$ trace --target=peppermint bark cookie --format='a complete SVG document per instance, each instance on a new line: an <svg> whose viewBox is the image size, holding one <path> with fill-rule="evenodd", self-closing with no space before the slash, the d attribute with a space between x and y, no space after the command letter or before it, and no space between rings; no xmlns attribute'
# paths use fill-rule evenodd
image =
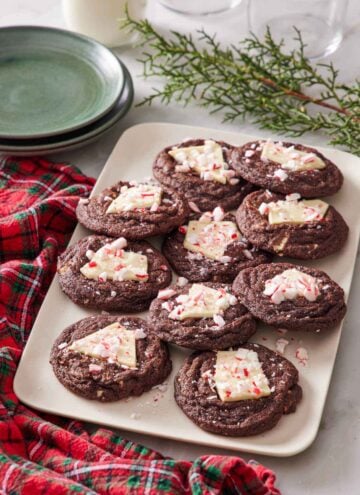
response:
<svg viewBox="0 0 360 495"><path fill-rule="evenodd" d="M236 225L234 215L225 212L218 206L213 212L207 212L187 224L181 226L166 238L163 245L163 252L175 271L192 282L204 282L209 281L227 283L232 282L240 269L271 261L270 255L253 247L241 233Z"/></svg>
<svg viewBox="0 0 360 495"><path fill-rule="evenodd" d="M269 141L260 141L250 142L241 147L235 148L231 155L233 166L242 177L251 183L278 193L289 194L297 192L303 197L308 198L322 197L334 194L341 188L343 181L342 174L336 165L315 149L298 144Z"/></svg>
<svg viewBox="0 0 360 495"><path fill-rule="evenodd" d="M59 258L58 263L59 282L62 290L74 302L84 306L113 311L132 312L141 311L149 307L151 301L157 294L160 289L166 287L171 282L171 270L165 258L158 251L145 241L136 241L128 242L123 238L116 239L94 235L82 239L74 245L69 247Z"/></svg>
<svg viewBox="0 0 360 495"><path fill-rule="evenodd" d="M142 318L129 317L107 316L102 315L89 317L81 320L65 329L54 343L51 353L50 362L56 376L61 383L72 392L85 398L104 402L117 400L132 396L138 396L150 389L155 385L162 383L171 372L172 366L167 347L154 334L150 333L147 323Z"/></svg>
<svg viewBox="0 0 360 495"><path fill-rule="evenodd" d="M233 351L203 352L196 352L189 356L175 378L175 398L179 406L188 417L201 428L207 431L228 436L244 436L257 435L273 428L284 414L294 412L302 396L302 390L298 383L298 371L286 358L261 345L248 343Z"/></svg>
<svg viewBox="0 0 360 495"><path fill-rule="evenodd" d="M248 195L236 214L238 224L245 236L257 247L282 256L287 256L299 259L318 259L329 255L340 250L345 243L348 235L348 227L344 220L335 208L320 200L301 200L299 193L285 196L267 191L258 191Z"/></svg>
<svg viewBox="0 0 360 495"><path fill-rule="evenodd" d="M253 315L271 326L293 330L313 331L327 330L340 322L346 313L346 307L343 290L324 272L316 269L284 263L272 263L244 270L240 272L233 285L233 291L242 303Z"/></svg>
<svg viewBox="0 0 360 495"><path fill-rule="evenodd" d="M153 182L143 183L121 181L105 190L98 196L79 202L76 212L79 222L86 227L97 233L117 237L124 237L130 240L140 240L148 237L167 233L184 222L189 214L189 209L187 203L178 192L169 190Z"/></svg>
<svg viewBox="0 0 360 495"><path fill-rule="evenodd" d="M234 147L226 143L219 141L199 139L190 139L176 145L170 146L161 151L155 160L153 167L153 173L159 182L172 189L181 192L189 202L193 203L202 211L210 210L219 205L226 211L237 208L244 198L253 188L247 181L235 176L231 157Z"/></svg>
<svg viewBox="0 0 360 495"><path fill-rule="evenodd" d="M187 284L183 286L175 285L160 291L157 299L154 299L150 307L149 321L152 329L162 340L192 349L202 350L225 349L245 342L256 332L256 323L252 316L231 292L230 286L216 283L204 283L202 284Z"/></svg>

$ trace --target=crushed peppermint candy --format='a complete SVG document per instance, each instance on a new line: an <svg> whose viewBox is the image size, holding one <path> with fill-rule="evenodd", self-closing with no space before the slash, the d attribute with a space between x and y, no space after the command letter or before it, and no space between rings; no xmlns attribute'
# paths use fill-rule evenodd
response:
<svg viewBox="0 0 360 495"><path fill-rule="evenodd" d="M117 294L117 292L113 290L110 292L110 296L113 297L115 297Z"/></svg>
<svg viewBox="0 0 360 495"><path fill-rule="evenodd" d="M224 210L220 207L218 206L217 208L216 206L212 213L213 218L215 222L223 221L225 214Z"/></svg>
<svg viewBox="0 0 360 495"><path fill-rule="evenodd" d="M99 282L105 282L107 279L107 272L105 271L101 273L100 273L98 277Z"/></svg>
<svg viewBox="0 0 360 495"><path fill-rule="evenodd" d="M158 204L154 203L150 208L150 212L156 212L158 210L159 206Z"/></svg>
<svg viewBox="0 0 360 495"><path fill-rule="evenodd" d="M201 378L209 385L210 389L214 392L216 392L216 384L214 378L214 376L215 372L210 369L203 373L202 372Z"/></svg>
<svg viewBox="0 0 360 495"><path fill-rule="evenodd" d="M200 209L199 208L194 202L190 201L188 203L191 210L197 213L200 213Z"/></svg>
<svg viewBox="0 0 360 495"><path fill-rule="evenodd" d="M86 254L85 254L88 259L91 260L95 253L93 250L88 249L86 252Z"/></svg>
<svg viewBox="0 0 360 495"><path fill-rule="evenodd" d="M140 329L136 329L134 333L135 335L135 339L138 340L143 339L147 337L147 335L144 331L143 329L139 328Z"/></svg>
<svg viewBox="0 0 360 495"><path fill-rule="evenodd" d="M282 354L284 354L286 346L290 343L289 342L288 340L283 338L278 338L275 344L276 350L276 351Z"/></svg>
<svg viewBox="0 0 360 495"><path fill-rule="evenodd" d="M295 356L299 363L300 364L303 366L307 366L309 358L307 349L303 347L298 347L295 352Z"/></svg>
<svg viewBox="0 0 360 495"><path fill-rule="evenodd" d="M252 157L255 153L255 151L251 150L246 150L245 153L245 157Z"/></svg>
<svg viewBox="0 0 360 495"><path fill-rule="evenodd" d="M275 304L279 304L286 300L292 300L298 297L303 297L311 302L315 301L318 297L320 293L319 286L315 278L294 268L295 269L288 269L272 278L265 281L265 287L263 294L270 297L272 302Z"/></svg>
<svg viewBox="0 0 360 495"><path fill-rule="evenodd" d="M288 175L284 170L280 169L279 169L274 172L274 177L278 178L279 180L283 182L283 181L287 180L288 176Z"/></svg>
<svg viewBox="0 0 360 495"><path fill-rule="evenodd" d="M296 201L300 199L301 197L302 196L298 193L294 193L286 195L286 201Z"/></svg>
<svg viewBox="0 0 360 495"><path fill-rule="evenodd" d="M188 284L188 282L189 282L187 278L183 277L179 277L177 281L177 285L181 287L182 287Z"/></svg>
<svg viewBox="0 0 360 495"><path fill-rule="evenodd" d="M61 350L65 348L66 346L67 348L68 343L64 342L58 345L58 349Z"/></svg>
<svg viewBox="0 0 360 495"><path fill-rule="evenodd" d="M163 309L169 312L172 311L173 307L174 307L174 303L170 301L166 301L161 305L162 309Z"/></svg>
<svg viewBox="0 0 360 495"><path fill-rule="evenodd" d="M157 298L159 299L166 300L172 297L176 294L176 291L173 289L163 289L158 292Z"/></svg>
<svg viewBox="0 0 360 495"><path fill-rule="evenodd" d="M162 393L165 393L167 391L168 387L168 381L167 383L166 381L162 383L154 386L155 387L152 387L153 390L157 390Z"/></svg>
<svg viewBox="0 0 360 495"><path fill-rule="evenodd" d="M196 260L199 261L203 259L203 255L201 253L197 253L189 252L187 255L188 259L192 260Z"/></svg>
<svg viewBox="0 0 360 495"><path fill-rule="evenodd" d="M214 322L217 326L221 327L225 326L225 321L223 317L219 314L214 314L213 318Z"/></svg>
<svg viewBox="0 0 360 495"><path fill-rule="evenodd" d="M246 249L244 249L243 252L246 258L250 260L254 259L253 258L253 256L250 250Z"/></svg>
<svg viewBox="0 0 360 495"><path fill-rule="evenodd" d="M199 219L200 222L211 222L213 219L213 213L211 211L207 211L206 213L205 211Z"/></svg>
<svg viewBox="0 0 360 495"><path fill-rule="evenodd" d="M89 363L89 372L92 373L97 373L101 372L103 368L102 367L102 366L95 364L91 363L90 365Z"/></svg>
<svg viewBox="0 0 360 495"><path fill-rule="evenodd" d="M122 249L126 247L127 247L127 241L124 237L120 237L112 242L110 246L111 246L111 249Z"/></svg>

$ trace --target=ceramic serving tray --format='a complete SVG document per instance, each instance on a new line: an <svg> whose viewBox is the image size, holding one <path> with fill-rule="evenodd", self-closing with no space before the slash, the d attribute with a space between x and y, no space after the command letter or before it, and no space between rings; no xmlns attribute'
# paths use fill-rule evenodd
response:
<svg viewBox="0 0 360 495"><path fill-rule="evenodd" d="M105 404L80 398L65 389L56 379L49 363L50 350L54 341L64 328L80 319L96 312L76 306L61 291L55 277L38 315L21 360L15 379L15 392L24 403L39 410L109 426L182 441L275 456L291 456L304 450L312 443L317 434L334 365L342 326L314 334L290 331L284 336L266 327L260 328L252 340L274 349L277 338L284 337L290 342L285 351L285 356L296 365L300 373L300 383L304 391L303 399L294 414L283 416L275 428L265 434L244 438L223 437L203 431L192 423L177 406L173 397L173 382L175 374L188 352L175 346L170 346L174 369L166 387L154 389L138 398ZM119 180L142 179L151 175L151 166L156 153L167 145L176 143L188 137L220 139L239 146L255 137L205 128L155 123L135 126L126 131L118 142L97 182L93 195ZM350 227L350 235L345 247L337 254L324 259L305 263L325 271L343 287L348 298L355 263L360 227L359 208L355 206L360 196L360 159L342 151L318 148L339 166L345 177L344 186L338 194L327 200L341 212ZM299 347L306 348L309 358L306 365L300 363L296 357L296 351ZM71 244L89 233L79 225L72 236Z"/></svg>

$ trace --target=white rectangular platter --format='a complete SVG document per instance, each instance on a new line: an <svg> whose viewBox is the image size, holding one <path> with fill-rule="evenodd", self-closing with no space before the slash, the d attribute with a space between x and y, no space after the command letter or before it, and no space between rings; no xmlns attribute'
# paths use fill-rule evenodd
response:
<svg viewBox="0 0 360 495"><path fill-rule="evenodd" d="M109 426L182 441L276 456L290 456L305 450L316 437L334 365L341 332L341 326L313 335L300 332L288 332L285 337L290 342L284 354L297 366L300 372L300 383L303 388L304 396L295 413L283 417L274 429L264 434L246 438L232 438L219 436L202 431L189 420L176 405L173 396L173 382L175 374L188 352L172 345L173 372L166 391L152 390L138 398L105 404L80 398L65 389L56 379L49 363L50 349L55 339L65 327L80 319L96 312L76 306L61 291L55 277L38 315L22 357L15 379L15 392L24 403L39 410ZM154 123L134 126L123 134L114 149L93 191L94 195L119 180L142 179L151 175L151 167L156 153L169 144L174 144L188 137L202 137L220 139L238 146L255 138L251 136L210 129L170 124ZM360 159L347 153L336 150L318 148L340 167L345 177L344 185L340 192L328 200L344 217L350 228L350 235L346 245L341 252L322 260L306 263L324 270L343 287L348 298L355 263L360 227L359 203L360 193ZM276 340L282 335L268 328L260 328L252 340L274 349ZM309 354L308 366L301 366L294 355L298 346L306 348ZM79 225L72 236L71 244L89 233Z"/></svg>

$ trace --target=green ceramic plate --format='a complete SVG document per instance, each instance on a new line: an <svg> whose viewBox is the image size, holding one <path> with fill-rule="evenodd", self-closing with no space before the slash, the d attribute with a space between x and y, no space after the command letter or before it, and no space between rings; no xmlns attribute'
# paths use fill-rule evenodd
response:
<svg viewBox="0 0 360 495"><path fill-rule="evenodd" d="M75 130L90 124L111 110L120 96L124 86L124 74L114 54L104 46L86 37L77 35L68 31L41 27L4 27L0 31L0 137L7 139L29 139L52 136Z"/></svg>
<svg viewBox="0 0 360 495"><path fill-rule="evenodd" d="M124 87L120 96L111 110L105 115L95 122L87 126L65 134L29 140L27 139L4 139L0 138L0 155L26 156L37 155L41 155L66 151L86 145L100 138L103 134L111 129L127 114L131 107L133 101L134 93L132 80L129 72L123 63L118 61L121 66L124 76Z"/></svg>

